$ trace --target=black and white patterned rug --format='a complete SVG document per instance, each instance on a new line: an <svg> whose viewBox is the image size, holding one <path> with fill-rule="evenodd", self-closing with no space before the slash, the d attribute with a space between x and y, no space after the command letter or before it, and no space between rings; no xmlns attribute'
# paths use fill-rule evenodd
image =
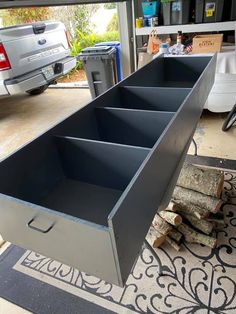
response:
<svg viewBox="0 0 236 314"><path fill-rule="evenodd" d="M167 245L154 250L145 243L124 288L117 287L46 257L33 252L10 246L0 257L0 296L9 300L37 314L70 313L172 313L185 314L189 313L210 314L236 314L236 173L225 173L225 183L224 196L228 201L223 207L226 219L226 227L217 233L218 241L218 248L212 249L198 245L184 245L183 249L177 253Z"/></svg>

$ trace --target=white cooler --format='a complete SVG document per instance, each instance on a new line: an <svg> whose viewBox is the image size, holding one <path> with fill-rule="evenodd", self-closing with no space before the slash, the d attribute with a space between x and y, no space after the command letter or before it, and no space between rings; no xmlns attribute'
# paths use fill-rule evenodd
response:
<svg viewBox="0 0 236 314"><path fill-rule="evenodd" d="M217 61L215 78L215 82L207 100L204 107L206 109L213 112L227 112L231 110L236 102L236 50L235 46L226 46L222 48L222 52L217 54ZM214 55L211 53L206 53L202 54L192 54L186 56L190 57L201 56L205 56ZM165 55L165 57L176 57L176 55ZM177 57L187 57L184 55L180 55ZM155 58L156 56L152 57Z"/></svg>
<svg viewBox="0 0 236 314"><path fill-rule="evenodd" d="M236 102L236 54L235 47L229 46L231 47L223 47L222 52L217 54L217 64L216 69L215 82L204 107L204 108L209 110L213 112L227 112L231 110Z"/></svg>

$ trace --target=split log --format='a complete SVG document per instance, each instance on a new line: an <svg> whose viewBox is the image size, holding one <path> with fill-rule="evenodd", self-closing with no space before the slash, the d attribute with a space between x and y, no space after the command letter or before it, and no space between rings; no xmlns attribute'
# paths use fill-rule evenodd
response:
<svg viewBox="0 0 236 314"><path fill-rule="evenodd" d="M161 217L170 224L174 226L177 226L181 224L182 222L182 217L180 215L173 212L165 211L160 211L159 213L160 217Z"/></svg>
<svg viewBox="0 0 236 314"><path fill-rule="evenodd" d="M180 242L182 238L182 234L177 230L174 228L168 233L168 236L178 243Z"/></svg>
<svg viewBox="0 0 236 314"><path fill-rule="evenodd" d="M186 224L183 223L177 227L178 231L179 231L184 235L186 242L191 243L199 243L208 246L212 248L215 248L217 243L217 239L203 234L197 232L193 229L186 225Z"/></svg>
<svg viewBox="0 0 236 314"><path fill-rule="evenodd" d="M199 207L204 208L209 211L213 213L217 213L220 209L220 208L223 203L221 199L200 193L196 191L188 189L178 186L176 186L172 197L174 201L178 201L177 202L181 200L181 203L185 205L186 205L187 208L189 204L194 204L198 206Z"/></svg>
<svg viewBox="0 0 236 314"><path fill-rule="evenodd" d="M195 215L198 219L203 219L208 217L210 213L209 211L204 208L202 208L194 204L188 204L188 206L180 199L181 200L177 200L173 201L176 202L178 206L178 209L177 209L180 214L182 213L191 214Z"/></svg>
<svg viewBox="0 0 236 314"><path fill-rule="evenodd" d="M6 241L4 240L3 239L0 234L0 248L4 245Z"/></svg>
<svg viewBox="0 0 236 314"><path fill-rule="evenodd" d="M168 234L171 229L172 231L172 226L168 223L161 217L157 214L156 214L154 218L152 223L154 228L161 233L161 234L166 235Z"/></svg>
<svg viewBox="0 0 236 314"><path fill-rule="evenodd" d="M208 235L212 232L213 228L213 224L209 221L203 219L199 219L194 216L190 214L182 213L183 217L184 217L190 222L192 226L199 230Z"/></svg>
<svg viewBox="0 0 236 314"><path fill-rule="evenodd" d="M224 228L226 224L224 214L223 212L218 212L218 213L214 215L212 214L209 216L207 220L212 223L215 229L219 229Z"/></svg>
<svg viewBox="0 0 236 314"><path fill-rule="evenodd" d="M167 207L163 210L174 212L178 211L178 205L176 203L172 202L170 202L168 206L169 207Z"/></svg>
<svg viewBox="0 0 236 314"><path fill-rule="evenodd" d="M160 247L163 243L165 241L166 237L167 236L163 235L156 230L153 226L151 226L146 237L147 242L154 248L156 248Z"/></svg>
<svg viewBox="0 0 236 314"><path fill-rule="evenodd" d="M170 244L176 251L179 251L181 248L181 246L171 238L168 236L166 236L166 242Z"/></svg>
<svg viewBox="0 0 236 314"><path fill-rule="evenodd" d="M183 167L179 176L177 183L177 185L185 188L194 190L204 194L219 198L220 198L223 188L224 180L224 176L223 172L215 169L207 169L199 168L195 166L188 163L184 163Z"/></svg>
<svg viewBox="0 0 236 314"><path fill-rule="evenodd" d="M216 230L224 228L226 225L225 221L224 220L214 219L209 219L208 221L212 224L214 229Z"/></svg>
<svg viewBox="0 0 236 314"><path fill-rule="evenodd" d="M215 214L210 214L208 218L211 219L213 219L224 220L225 218L224 212L221 211Z"/></svg>

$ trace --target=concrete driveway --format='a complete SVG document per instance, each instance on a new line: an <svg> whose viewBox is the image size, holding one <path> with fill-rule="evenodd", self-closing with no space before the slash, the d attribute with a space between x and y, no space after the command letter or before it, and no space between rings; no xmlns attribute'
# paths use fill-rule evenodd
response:
<svg viewBox="0 0 236 314"><path fill-rule="evenodd" d="M0 160L4 158L16 150L20 147L39 135L60 121L88 103L91 98L89 89L52 89L47 90L44 94L36 96L30 96L26 94L0 98Z"/></svg>

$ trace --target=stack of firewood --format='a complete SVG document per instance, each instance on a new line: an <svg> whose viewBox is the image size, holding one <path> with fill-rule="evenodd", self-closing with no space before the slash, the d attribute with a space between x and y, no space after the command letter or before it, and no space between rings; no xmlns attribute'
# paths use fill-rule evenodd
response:
<svg viewBox="0 0 236 314"><path fill-rule="evenodd" d="M213 169L197 167L191 164L185 163L179 177L170 203L167 208L156 213L150 229L147 235L146 239L153 248L158 248L165 242L169 243L175 250L179 251L183 242L203 244L212 248L216 247L217 243L217 239L214 235L214 230L225 227L224 216L220 209L223 203L221 196L223 190L224 180L224 175L222 171Z"/></svg>

